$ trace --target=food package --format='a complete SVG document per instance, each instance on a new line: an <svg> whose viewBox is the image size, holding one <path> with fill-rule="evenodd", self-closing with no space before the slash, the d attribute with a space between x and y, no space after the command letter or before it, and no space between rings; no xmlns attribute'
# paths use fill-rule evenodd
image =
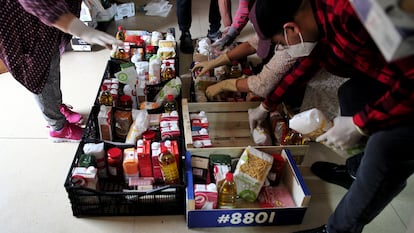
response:
<svg viewBox="0 0 414 233"><path fill-rule="evenodd" d="M138 139L142 134L144 132L148 129L149 125L149 118L147 110L135 110L134 108L133 112L133 116L135 116L135 118L132 124L129 129L125 142L125 143L130 144L136 144L136 143Z"/></svg>
<svg viewBox="0 0 414 233"><path fill-rule="evenodd" d="M175 77L166 83L162 89L158 92L154 99L158 106L161 106L166 102L167 98L168 95L171 94L176 98L180 95L182 83L180 78L179 77Z"/></svg>
<svg viewBox="0 0 414 233"><path fill-rule="evenodd" d="M313 139L317 137L325 132L332 127L332 123L326 118L322 111L316 108L313 108L306 111L304 111L293 116L289 121L289 127L305 136L307 136Z"/></svg>
<svg viewBox="0 0 414 233"><path fill-rule="evenodd" d="M234 178L236 183L238 195L243 199L249 202L252 202L256 200L261 189L272 166L273 161L273 157L268 154L258 150L250 146L248 146L244 151L241 156L237 164L234 174Z"/></svg>

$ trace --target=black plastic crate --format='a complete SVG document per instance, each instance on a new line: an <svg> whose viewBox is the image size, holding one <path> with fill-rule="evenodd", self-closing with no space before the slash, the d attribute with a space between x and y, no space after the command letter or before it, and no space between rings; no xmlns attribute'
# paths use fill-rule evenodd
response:
<svg viewBox="0 0 414 233"><path fill-rule="evenodd" d="M98 189L96 190L72 184L71 179L72 170L78 163L79 158L83 151L83 147L86 142L82 141L79 145L74 159L72 163L64 184L66 190L72 207L73 215L77 217L98 216L139 216L162 215L183 215L185 212L185 185L183 181L180 185L160 185L149 191L142 191L130 190L126 191L127 187L123 180L114 180L107 178L101 178L98 182ZM105 143L105 150L114 145ZM116 145L123 149L129 147L128 145ZM183 172L181 168L180 175L183 178ZM183 169L183 162L181 161L181 166Z"/></svg>

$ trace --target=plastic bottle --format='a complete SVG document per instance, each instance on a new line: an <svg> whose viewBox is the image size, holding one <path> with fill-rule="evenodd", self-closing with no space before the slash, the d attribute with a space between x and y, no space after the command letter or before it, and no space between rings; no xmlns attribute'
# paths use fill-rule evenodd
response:
<svg viewBox="0 0 414 233"><path fill-rule="evenodd" d="M230 78L238 78L238 77L242 76L242 72L241 67L238 61L233 61L232 64L230 71Z"/></svg>
<svg viewBox="0 0 414 233"><path fill-rule="evenodd" d="M112 147L114 148L110 148L107 152L107 157L108 171L110 176L114 178L122 178L123 173L122 162L123 157L122 156L122 151L121 149L117 147Z"/></svg>
<svg viewBox="0 0 414 233"><path fill-rule="evenodd" d="M167 95L167 100L165 104L164 105L164 112L167 113L171 113L173 111L177 111L177 106L178 106L177 102L174 97L174 95L170 94Z"/></svg>
<svg viewBox="0 0 414 233"><path fill-rule="evenodd" d="M162 147L160 156L158 157L163 177L166 184L179 184L180 182L179 172L178 169L177 162L174 155L165 147Z"/></svg>
<svg viewBox="0 0 414 233"><path fill-rule="evenodd" d="M125 36L126 38L125 31L122 26L118 26L118 30L116 34L116 39L118 40L125 41Z"/></svg>
<svg viewBox="0 0 414 233"><path fill-rule="evenodd" d="M236 207L237 192L237 188L235 182L234 183L233 173L229 172L227 174L226 172L226 177L224 182L220 188L219 191L218 204L218 208L223 209L231 209Z"/></svg>
<svg viewBox="0 0 414 233"><path fill-rule="evenodd" d="M113 99L112 95L108 89L108 87L104 85L101 88L101 93L99 98L99 102L101 105L112 106L113 106Z"/></svg>

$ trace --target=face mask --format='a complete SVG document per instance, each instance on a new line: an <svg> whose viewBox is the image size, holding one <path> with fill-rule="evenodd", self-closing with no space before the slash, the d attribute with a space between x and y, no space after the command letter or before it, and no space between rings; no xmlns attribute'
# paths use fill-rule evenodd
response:
<svg viewBox="0 0 414 233"><path fill-rule="evenodd" d="M301 34L299 31L299 35L301 42L300 44L290 45L289 44L287 37L286 29L285 31L284 29L284 34L287 45L287 52L290 56L295 58L300 57L308 56L316 45L316 42L304 42Z"/></svg>

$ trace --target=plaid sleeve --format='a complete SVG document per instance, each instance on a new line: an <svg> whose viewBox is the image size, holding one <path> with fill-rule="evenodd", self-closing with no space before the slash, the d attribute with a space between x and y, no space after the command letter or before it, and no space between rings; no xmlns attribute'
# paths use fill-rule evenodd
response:
<svg viewBox="0 0 414 233"><path fill-rule="evenodd" d="M395 80L388 91L379 99L373 103L366 106L363 111L360 112L353 116L354 123L368 133L374 132L378 129L385 128L403 122L408 122L412 121L414 114L414 56L409 57L390 64L391 69L396 70ZM388 79L391 77L383 77Z"/></svg>
<svg viewBox="0 0 414 233"><path fill-rule="evenodd" d="M67 2L63 0L18 0L23 7L26 11L40 19L45 24L50 26L62 15L70 12L70 10ZM78 0L72 0L75 1L80 1Z"/></svg>
<svg viewBox="0 0 414 233"><path fill-rule="evenodd" d="M281 103L283 100L284 95L290 91L300 87L306 84L316 73L316 72L320 70L319 61L318 57L304 57L306 58L299 59L295 62L292 68L284 75L279 83L275 88L274 91L269 94L264 101L265 106L272 110L276 109L277 105ZM316 52L316 46L312 53Z"/></svg>

